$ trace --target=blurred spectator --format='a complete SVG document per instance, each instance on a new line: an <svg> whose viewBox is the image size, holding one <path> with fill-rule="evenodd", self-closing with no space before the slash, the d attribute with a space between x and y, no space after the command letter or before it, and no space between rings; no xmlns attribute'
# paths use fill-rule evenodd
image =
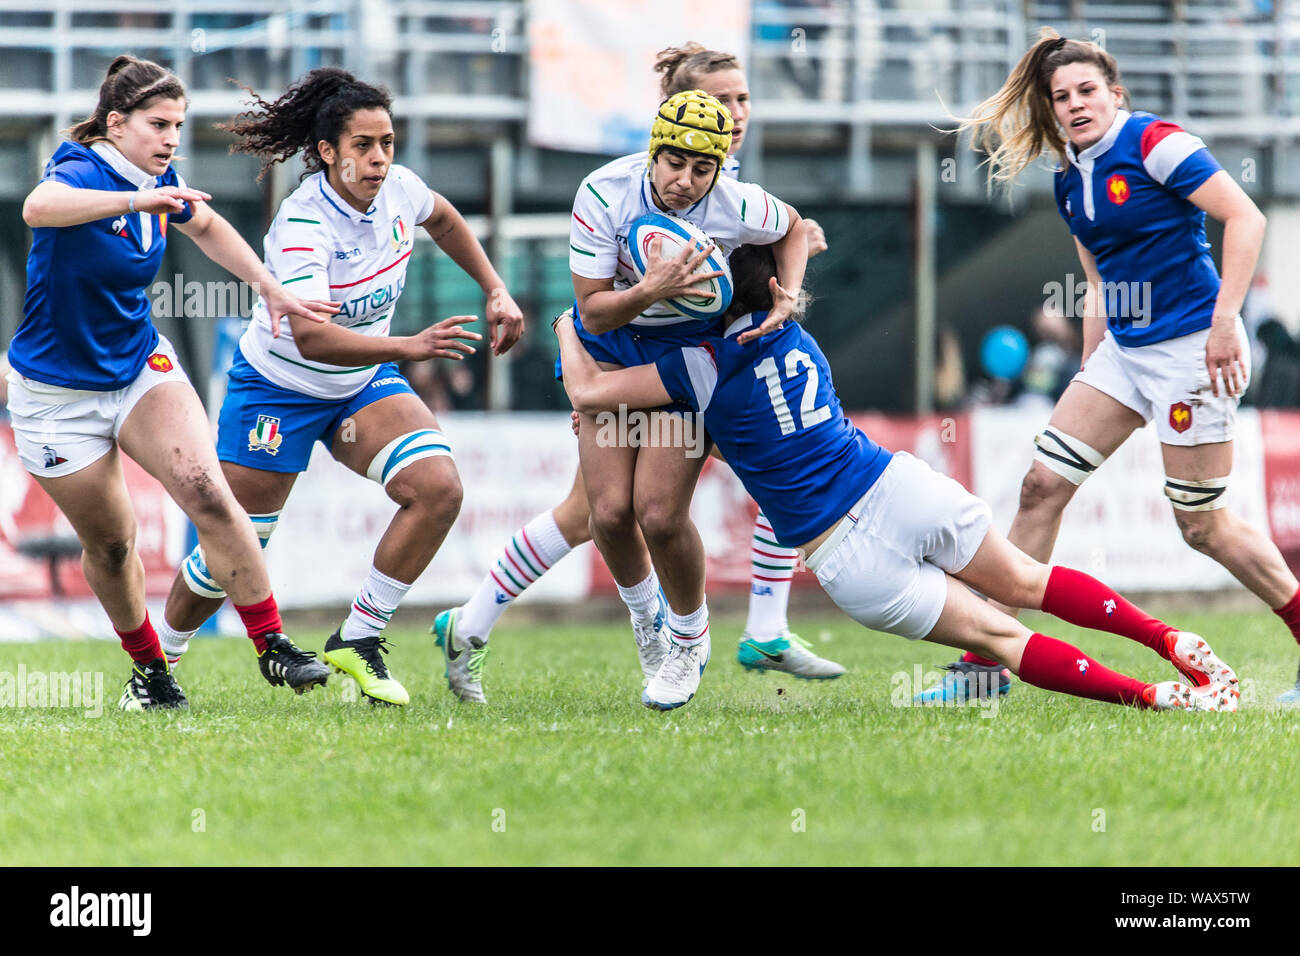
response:
<svg viewBox="0 0 1300 956"><path fill-rule="evenodd" d="M421 361L400 363L399 370L405 375L413 390L435 414L445 412L477 407L474 400L475 384L474 372L467 361Z"/></svg>
<svg viewBox="0 0 1300 956"><path fill-rule="evenodd" d="M1023 377L1024 388L1027 393L1043 396L1054 405L1079 369L1082 359L1082 340L1080 328L1069 320L1057 309L1044 307L1034 312L1030 324L1034 343Z"/></svg>
<svg viewBox="0 0 1300 956"><path fill-rule="evenodd" d="M1251 392L1255 406L1263 408L1292 408L1300 406L1300 345L1281 322L1271 318L1260 324L1254 337L1266 348L1268 357L1262 373L1255 377Z"/></svg>
<svg viewBox="0 0 1300 956"><path fill-rule="evenodd" d="M950 326L943 326L938 329L936 352L936 364L934 380L934 397L936 410L944 411L958 408L962 405L966 392L966 376L959 338Z"/></svg>

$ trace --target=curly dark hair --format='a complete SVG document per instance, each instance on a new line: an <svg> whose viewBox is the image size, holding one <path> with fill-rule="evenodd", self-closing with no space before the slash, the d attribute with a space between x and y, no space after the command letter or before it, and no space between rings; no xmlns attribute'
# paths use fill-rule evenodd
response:
<svg viewBox="0 0 1300 956"><path fill-rule="evenodd" d="M252 154L262 159L259 180L273 164L285 161L302 151L305 168L299 179L325 168L316 145L322 140L336 145L353 113L361 110L382 109L392 116L392 97L387 89L362 82L349 72L336 67L325 67L310 71L271 104L265 101L250 88L241 86L256 103L255 108L240 114L229 123L218 124L218 128L234 133L242 140L231 147L231 151Z"/></svg>

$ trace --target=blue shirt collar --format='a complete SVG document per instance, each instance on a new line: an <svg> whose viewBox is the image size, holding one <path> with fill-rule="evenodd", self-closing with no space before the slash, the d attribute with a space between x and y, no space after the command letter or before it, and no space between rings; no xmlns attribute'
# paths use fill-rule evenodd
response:
<svg viewBox="0 0 1300 956"><path fill-rule="evenodd" d="M377 208L377 203L372 205L364 214L358 212L345 201L329 183L326 171L322 170L318 173L319 179L319 186L322 197L339 213L350 221L371 222L368 217L373 215Z"/></svg>

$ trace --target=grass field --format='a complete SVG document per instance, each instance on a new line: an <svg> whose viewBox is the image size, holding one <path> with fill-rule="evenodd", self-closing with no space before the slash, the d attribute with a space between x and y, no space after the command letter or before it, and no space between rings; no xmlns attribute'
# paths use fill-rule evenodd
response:
<svg viewBox="0 0 1300 956"><path fill-rule="evenodd" d="M1278 620L1265 613L1171 614L1177 624L1204 634L1244 679L1243 706L1237 715L1144 712L1049 694L1018 682L998 710L905 708L913 680L948 661L949 651L863 631L844 618L797 620L817 649L851 667L850 675L825 685L743 672L734 661L736 622L714 622L714 655L698 697L682 710L662 715L639 706L639 672L626 626L512 627L509 615L493 637L485 708L458 704L445 692L440 655L425 631L393 629L390 664L412 693L413 705L396 711L349 700L343 680L301 697L263 684L246 640L198 641L177 674L193 705L183 714L124 714L113 709L128 668L122 651L107 642L62 642L0 646L0 672L104 671L104 714L94 719L79 709L5 708L0 719L0 862L7 865L384 864L970 864L1205 865L1205 843L1190 834L1213 832L1213 864L1300 864L1300 805L1293 799L1300 768L1300 710L1277 708L1272 699L1292 681L1298 653ZM1174 671L1139 645L1033 617L1026 623L1078 644L1102 662L1146 679L1171 679ZM299 643L318 650L323 640L297 632Z"/></svg>

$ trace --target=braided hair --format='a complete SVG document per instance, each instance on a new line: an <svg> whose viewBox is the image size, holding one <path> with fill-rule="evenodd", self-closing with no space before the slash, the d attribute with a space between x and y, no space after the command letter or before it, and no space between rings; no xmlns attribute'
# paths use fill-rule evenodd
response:
<svg viewBox="0 0 1300 956"><path fill-rule="evenodd" d="M158 98L186 100L184 85L178 77L157 63L123 54L115 58L108 68L105 80L101 84L97 106L91 116L64 132L70 140L86 145L107 140L107 119L110 112L118 112L124 116Z"/></svg>

